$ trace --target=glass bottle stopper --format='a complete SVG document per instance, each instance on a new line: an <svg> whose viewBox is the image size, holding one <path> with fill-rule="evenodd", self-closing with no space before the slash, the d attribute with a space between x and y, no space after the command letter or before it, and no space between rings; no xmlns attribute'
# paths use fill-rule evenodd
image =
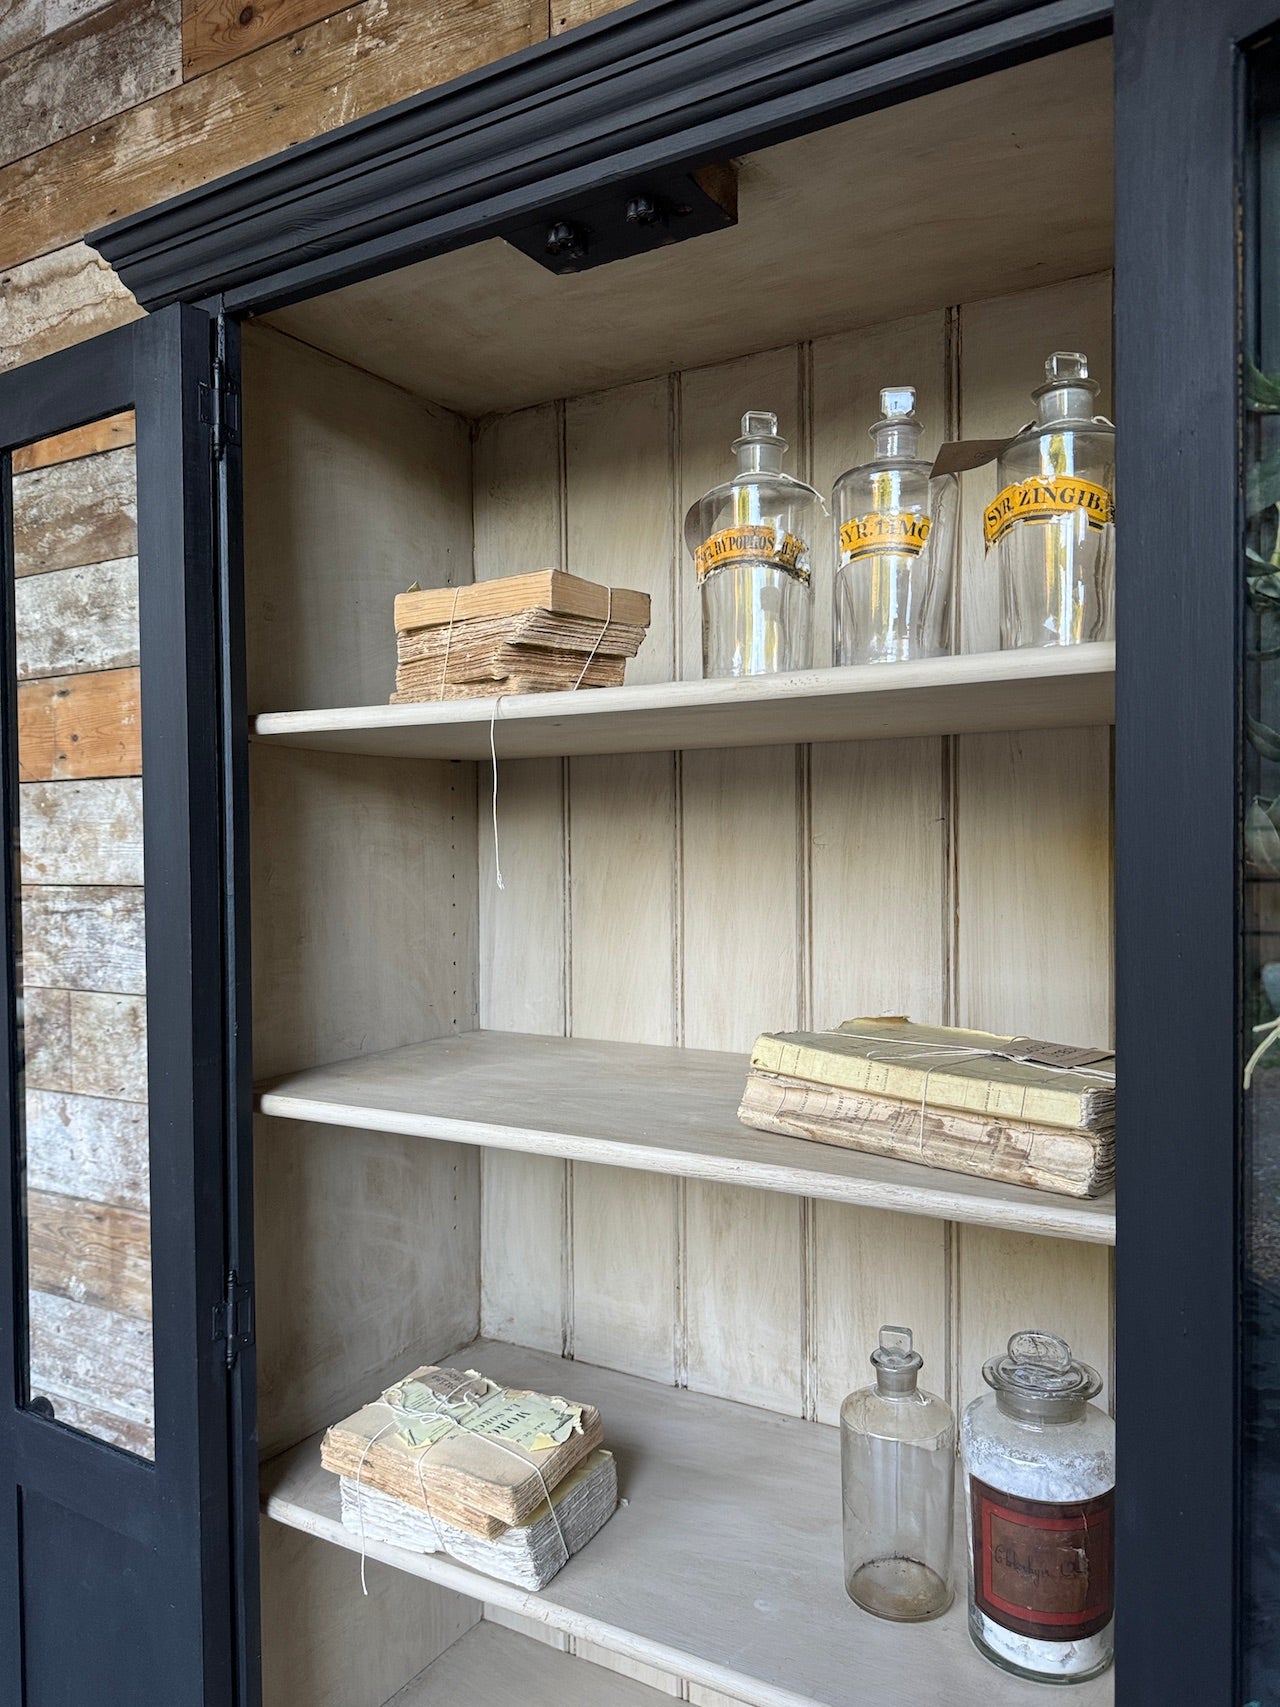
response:
<svg viewBox="0 0 1280 1707"><path fill-rule="evenodd" d="M884 388L880 393L880 407L886 420L901 420L913 415L916 395L914 387Z"/></svg>
<svg viewBox="0 0 1280 1707"><path fill-rule="evenodd" d="M775 413L762 411L748 411L742 416L740 437L733 442L732 448L738 455L740 472L780 472L783 453L788 449L788 442L778 434L778 421Z"/></svg>
<svg viewBox="0 0 1280 1707"><path fill-rule="evenodd" d="M1050 383L1076 383L1089 378L1087 357L1082 352L1066 351L1055 351L1047 358L1045 364L1046 381Z"/></svg>
<svg viewBox="0 0 1280 1707"><path fill-rule="evenodd" d="M871 1362L876 1371L878 1389L882 1394L903 1395L916 1392L918 1373L923 1364L922 1356L913 1349L913 1335L910 1329L885 1324L880 1330L878 1347L871 1354Z"/></svg>

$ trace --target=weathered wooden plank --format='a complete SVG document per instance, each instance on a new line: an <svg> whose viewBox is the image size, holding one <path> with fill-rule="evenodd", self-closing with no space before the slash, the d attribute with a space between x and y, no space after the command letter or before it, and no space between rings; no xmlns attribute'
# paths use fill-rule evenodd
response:
<svg viewBox="0 0 1280 1707"><path fill-rule="evenodd" d="M35 1291L106 1308L149 1322L152 1312L150 1215L137 1211L98 1203L77 1197L28 1189L28 1282Z"/></svg>
<svg viewBox="0 0 1280 1707"><path fill-rule="evenodd" d="M114 1099L43 1091L28 1087L25 1099L27 1179L34 1190L80 1194L96 1201L145 1212L149 1205L148 1111L146 1105Z"/></svg>
<svg viewBox="0 0 1280 1707"><path fill-rule="evenodd" d="M121 1415L60 1391L45 1378L33 1392L33 1396L48 1397L54 1406L57 1419L84 1434L122 1448L148 1460L153 1459L155 1450L155 1430L150 1423Z"/></svg>
<svg viewBox="0 0 1280 1707"><path fill-rule="evenodd" d="M13 482L14 570L20 576L137 556L136 456L131 446L124 446L96 455L58 463L16 476Z"/></svg>
<svg viewBox="0 0 1280 1707"><path fill-rule="evenodd" d="M93 1410L105 1410L128 1421L151 1427L154 1423L151 1324L91 1304L33 1291L29 1301L32 1388L53 1395L58 1410L58 1394Z"/></svg>
<svg viewBox="0 0 1280 1707"><path fill-rule="evenodd" d="M140 317L142 310L105 261L81 242L9 266L0 276L0 294L6 309L0 320L0 372L29 361ZM45 239L37 240L36 249L45 248Z"/></svg>
<svg viewBox="0 0 1280 1707"><path fill-rule="evenodd" d="M247 5L241 0L187 0L183 20L183 77L188 80L205 74L253 50L292 34L331 15L338 7L333 0L253 0ZM548 0L529 0L530 40L543 39L548 29Z"/></svg>
<svg viewBox="0 0 1280 1707"><path fill-rule="evenodd" d="M5 58L62 29L103 9L112 0L0 0L0 58Z"/></svg>
<svg viewBox="0 0 1280 1707"><path fill-rule="evenodd" d="M130 107L154 97L180 81L181 0L114 0L113 4L58 31L56 35L22 49L0 63L0 159L6 162L29 156Z"/></svg>
<svg viewBox="0 0 1280 1707"><path fill-rule="evenodd" d="M90 992L32 989L24 997L26 1082L30 1089L79 1093L137 1103L147 1099L146 1008L144 997Z"/></svg>
<svg viewBox="0 0 1280 1707"><path fill-rule="evenodd" d="M550 28L553 35L557 35L565 31L616 10L628 3L628 0L551 0Z"/></svg>
<svg viewBox="0 0 1280 1707"><path fill-rule="evenodd" d="M133 556L118 560L23 577L15 584L15 615L18 676L20 680L134 666L139 663L137 561Z"/></svg>
<svg viewBox="0 0 1280 1707"><path fill-rule="evenodd" d="M12 462L15 475L134 444L136 439L136 419L134 411L126 410L79 428L21 447L14 452Z"/></svg>
<svg viewBox="0 0 1280 1707"><path fill-rule="evenodd" d="M417 0L363 0L332 17L173 89L0 170L0 205L8 210L0 232L0 265L7 266L74 241L87 229L145 207L527 46L532 40L529 0L444 0L427 8Z"/></svg>
<svg viewBox="0 0 1280 1707"><path fill-rule="evenodd" d="M576 1357L669 1383L676 1379L676 1183L664 1176L575 1163L573 1167L573 1350Z"/></svg>
<svg viewBox="0 0 1280 1707"><path fill-rule="evenodd" d="M20 784L21 876L24 883L139 885L143 883L142 788L141 778L123 778Z"/></svg>
<svg viewBox="0 0 1280 1707"><path fill-rule="evenodd" d="M43 988L138 994L145 990L145 914L143 889L135 887L120 887L35 885L23 887L22 901L23 982L26 989Z"/></svg>
<svg viewBox="0 0 1280 1707"><path fill-rule="evenodd" d="M91 672L22 682L17 693L19 775L22 782L84 779L140 775L141 769L140 671L134 668Z"/></svg>

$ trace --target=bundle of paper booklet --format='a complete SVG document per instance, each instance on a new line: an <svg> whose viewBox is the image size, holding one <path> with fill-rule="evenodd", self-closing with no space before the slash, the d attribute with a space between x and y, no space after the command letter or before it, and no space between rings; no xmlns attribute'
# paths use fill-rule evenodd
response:
<svg viewBox="0 0 1280 1707"><path fill-rule="evenodd" d="M636 654L650 623L650 596L630 589L615 588L552 570L541 571L450 588L411 591L396 597L397 672L392 704L622 685L627 659Z"/></svg>
<svg viewBox="0 0 1280 1707"><path fill-rule="evenodd" d="M558 1397L502 1387L475 1371L431 1366L417 1369L357 1413L327 1430L322 1447L322 1464L341 1478L342 1522L367 1542L387 1543L421 1553L443 1553L486 1574L531 1590L541 1589L606 1523L618 1504L614 1456L602 1448L603 1428L599 1410Z"/></svg>
<svg viewBox="0 0 1280 1707"><path fill-rule="evenodd" d="M958 1029L915 1025L902 1018L850 1019L832 1031L763 1034L756 1043L738 1117L748 1126L985 1178L1080 1197L1099 1196L1114 1184L1115 1061L1112 1053Z"/></svg>

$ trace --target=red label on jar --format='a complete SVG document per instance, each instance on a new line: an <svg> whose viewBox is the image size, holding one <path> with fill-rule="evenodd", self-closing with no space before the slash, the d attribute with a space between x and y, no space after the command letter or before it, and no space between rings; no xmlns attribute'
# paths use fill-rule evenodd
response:
<svg viewBox="0 0 1280 1707"><path fill-rule="evenodd" d="M1113 1534L1114 1490L1083 1502L1044 1502L1011 1495L971 1477L975 1602L982 1612L1008 1631L1035 1639L1067 1642L1090 1636L1105 1628L1113 1616Z"/></svg>

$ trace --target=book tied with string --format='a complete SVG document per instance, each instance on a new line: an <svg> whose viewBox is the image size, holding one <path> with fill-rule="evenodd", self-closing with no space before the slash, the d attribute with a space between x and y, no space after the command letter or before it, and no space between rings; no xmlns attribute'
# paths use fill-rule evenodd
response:
<svg viewBox="0 0 1280 1707"><path fill-rule="evenodd" d="M1115 1064L1112 1052L953 1028L919 1026L901 1017L852 1019L827 1032L765 1033L757 1039L739 1111L741 1122L755 1128L1007 1183L1079 1197L1097 1197L1114 1186Z"/></svg>
<svg viewBox="0 0 1280 1707"><path fill-rule="evenodd" d="M617 1506L617 1472L612 1454L602 1449L603 1423L596 1408L528 1390L506 1388L473 1371L425 1365L383 1393L380 1398L328 1430L322 1443L321 1464L341 1478L343 1524L368 1541L383 1542L426 1553L442 1552L485 1573L530 1588L542 1588L605 1523Z"/></svg>
<svg viewBox="0 0 1280 1707"><path fill-rule="evenodd" d="M393 704L622 685L626 663L640 649L650 622L650 596L631 589L612 587L550 569L451 588L412 590L395 598L397 669Z"/></svg>

